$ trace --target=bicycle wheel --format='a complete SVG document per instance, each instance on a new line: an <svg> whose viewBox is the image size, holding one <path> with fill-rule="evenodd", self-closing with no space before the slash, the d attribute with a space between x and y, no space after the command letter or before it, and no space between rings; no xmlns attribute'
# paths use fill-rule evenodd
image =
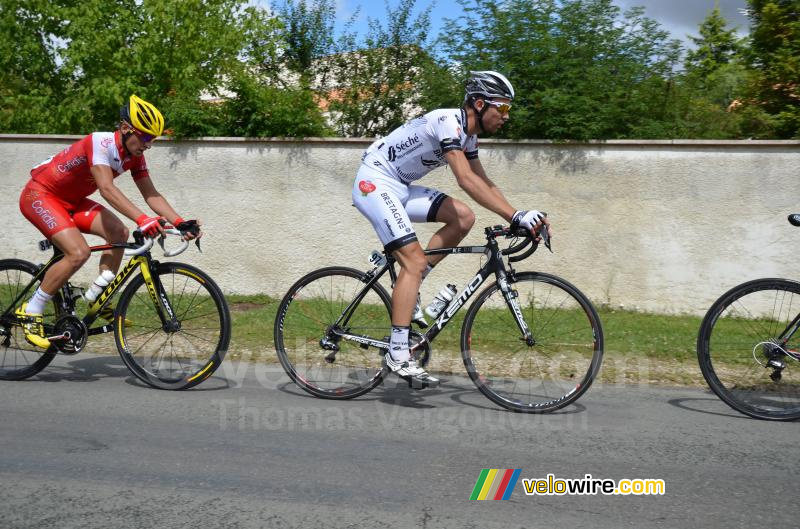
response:
<svg viewBox="0 0 800 529"><path fill-rule="evenodd" d="M317 270L300 279L291 287L278 308L274 332L277 355L285 371L298 386L317 397L332 399L348 399L367 393L380 383L385 374L382 362L383 350L341 339L331 333L331 329L348 306L365 286L365 274L357 270L343 267L331 267ZM384 288L376 283L369 288L347 322L343 323L341 329L346 332L384 340L391 327L391 298ZM333 351L334 343L339 351Z"/></svg>
<svg viewBox="0 0 800 529"><path fill-rule="evenodd" d="M142 274L136 275L123 292L115 312L115 339L120 356L132 373L144 382L161 389L179 390L193 387L209 377L220 365L227 351L231 333L230 313L224 296L211 278L199 269L185 264L165 262L152 269L164 290L158 296L165 296L179 324L176 328L169 328L169 315L165 313L167 323L162 322ZM163 310L164 304L158 301Z"/></svg>
<svg viewBox="0 0 800 529"><path fill-rule="evenodd" d="M29 344L25 339L22 326L16 323L14 312L17 307L12 306L17 298L33 279L38 270L37 266L29 262L16 259L0 260L0 310L7 311L0 324L0 380L20 380L33 376L47 366L56 354L53 345L46 351ZM52 325L56 318L56 308L60 302L60 295L56 295L44 313L45 325ZM41 283L37 281L16 305L26 302Z"/></svg>
<svg viewBox="0 0 800 529"><path fill-rule="evenodd" d="M516 292L522 314L535 340L535 345L527 345L507 304L496 282L485 289L471 306L464 320L461 337L462 357L470 377L484 395L499 405L516 412L539 413L550 412L574 402L588 389L600 369L603 352L603 334L599 317L591 303L577 288L562 279L543 273L521 272L509 284Z"/></svg>
<svg viewBox="0 0 800 529"><path fill-rule="evenodd" d="M780 337L800 311L800 283L781 279L761 279L742 284L727 292L714 303L705 316L698 335L697 350L700 367L706 382L718 397L737 411L755 418L777 420L792 420L800 417L800 354L800 332L785 341Z"/></svg>

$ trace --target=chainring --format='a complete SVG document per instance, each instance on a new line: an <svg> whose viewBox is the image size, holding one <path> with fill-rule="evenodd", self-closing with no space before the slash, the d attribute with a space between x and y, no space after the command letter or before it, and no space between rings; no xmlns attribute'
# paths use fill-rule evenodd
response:
<svg viewBox="0 0 800 529"><path fill-rule="evenodd" d="M55 335L60 335L69 333L69 338L62 340L54 340L53 343L62 354L73 355L81 351L86 345L88 337L88 329L82 320L72 315L64 315L57 320L54 326Z"/></svg>

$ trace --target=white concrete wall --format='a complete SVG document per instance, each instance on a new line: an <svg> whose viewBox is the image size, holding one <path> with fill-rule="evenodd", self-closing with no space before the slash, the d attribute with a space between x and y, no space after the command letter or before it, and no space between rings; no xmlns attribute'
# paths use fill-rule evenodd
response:
<svg viewBox="0 0 800 529"><path fill-rule="evenodd" d="M487 171L516 207L544 209L552 219L554 255L542 250L517 268L553 272L571 281L596 302L658 312L703 312L723 291L744 280L765 276L800 277L800 231L786 223L786 214L800 210L800 142L617 141L591 144L562 144L482 140L480 156ZM161 141L147 155L155 183L185 218L200 217L206 224L202 255L193 249L176 259L205 267L226 292L282 295L297 278L317 267L339 264L365 268L369 252L380 245L370 226L350 204L350 188L367 140L248 141L234 138L177 142ZM4 162L0 182L3 228L0 238L3 256L42 261L46 258L35 246L41 235L18 213L18 197L32 167L78 137L0 136L0 156ZM466 244L482 244L484 226L500 223L500 218L480 208L460 190L448 168L436 170L422 181L474 206L478 220ZM451 256L442 263L423 286L423 297L430 297L448 281L461 285L477 271L479 256ZM144 204L128 174L118 177L118 185L139 204ZM435 230L432 224L417 229L422 241ZM97 271L92 265L79 278L87 282Z"/></svg>

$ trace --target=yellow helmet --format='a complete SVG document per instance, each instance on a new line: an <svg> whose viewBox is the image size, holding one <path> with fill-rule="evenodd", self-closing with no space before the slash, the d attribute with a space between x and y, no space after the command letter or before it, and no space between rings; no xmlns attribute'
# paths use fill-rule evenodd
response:
<svg viewBox="0 0 800 529"><path fill-rule="evenodd" d="M163 116L155 106L147 102L135 95L131 95L129 103L120 108L120 118L125 121L139 131L154 136L160 136L164 128L164 120Z"/></svg>

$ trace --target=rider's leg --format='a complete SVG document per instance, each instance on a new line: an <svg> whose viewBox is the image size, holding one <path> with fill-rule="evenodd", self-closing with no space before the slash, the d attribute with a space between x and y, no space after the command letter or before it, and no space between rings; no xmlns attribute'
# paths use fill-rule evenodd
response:
<svg viewBox="0 0 800 529"><path fill-rule="evenodd" d="M435 220L444 224L431 238L428 244L428 249L433 249L457 246L468 234L475 222L475 215L471 209L464 203L451 197L447 197L443 202L436 213ZM433 266L443 259L446 255L432 255L427 257L428 261Z"/></svg>
<svg viewBox="0 0 800 529"><path fill-rule="evenodd" d="M129 235L129 230L117 216L109 210L101 207L97 212L88 227L88 231L93 234L102 237L108 244L123 243L127 242ZM124 248L115 248L117 249L103 251L100 258L99 271L109 270L115 274L119 268L123 257Z"/></svg>
<svg viewBox="0 0 800 529"><path fill-rule="evenodd" d="M422 278L422 274L428 264L421 245L415 241L396 250L393 254L400 267L392 297L392 325L407 326L411 323L411 315L417 300L417 294Z"/></svg>
<svg viewBox="0 0 800 529"><path fill-rule="evenodd" d="M87 199L83 205L86 210L85 214L76 214L74 218L81 230L102 237L107 244L116 244L125 243L128 239L129 231L123 223L113 212ZM99 269L100 274L107 270L115 274L119 269L124 253L124 248L114 248L116 249L103 251L100 258ZM102 318L111 322L114 318L114 308L112 304L106 304L97 314ZM132 326L132 321L125 317L125 326Z"/></svg>
<svg viewBox="0 0 800 529"><path fill-rule="evenodd" d="M387 366L402 378L406 379L411 385L419 388L439 385L439 380L431 376L414 361L410 361L409 340L410 324L413 310L417 300L417 294L427 262L423 251L417 240L407 244L392 252L400 267L392 297L392 327L389 348L389 353L386 358Z"/></svg>
<svg viewBox="0 0 800 529"><path fill-rule="evenodd" d="M52 236L51 242L64 253L64 257L49 269L42 280L40 289L51 296L57 292L77 270L79 270L88 259L90 255L89 247L84 237L77 228L71 227L58 232Z"/></svg>
<svg viewBox="0 0 800 529"><path fill-rule="evenodd" d="M64 253L64 257L53 265L45 274L40 285L27 303L15 311L17 316L29 319L24 326L26 340L35 346L46 349L50 346L49 340L45 337L42 316L45 307L63 284L83 265L90 255L87 243L77 228L71 227L55 233L51 238L52 243Z"/></svg>

